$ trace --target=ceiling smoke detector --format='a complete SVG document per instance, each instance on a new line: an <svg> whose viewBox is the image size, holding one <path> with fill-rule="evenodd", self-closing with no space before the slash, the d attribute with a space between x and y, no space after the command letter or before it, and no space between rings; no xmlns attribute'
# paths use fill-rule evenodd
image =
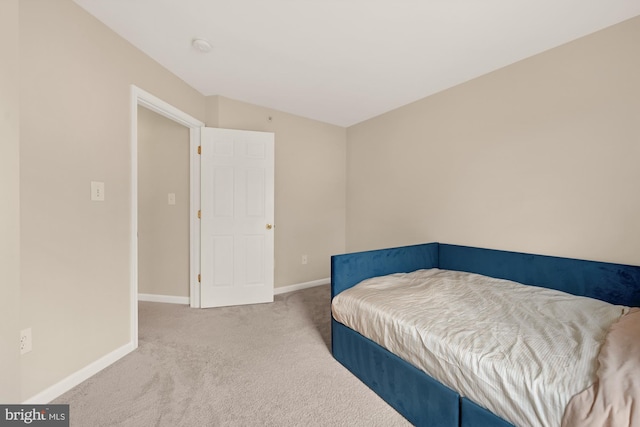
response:
<svg viewBox="0 0 640 427"><path fill-rule="evenodd" d="M207 53L211 51L212 50L212 46L211 45L207 40L199 38L197 38L192 40L192 46L197 50L202 53Z"/></svg>

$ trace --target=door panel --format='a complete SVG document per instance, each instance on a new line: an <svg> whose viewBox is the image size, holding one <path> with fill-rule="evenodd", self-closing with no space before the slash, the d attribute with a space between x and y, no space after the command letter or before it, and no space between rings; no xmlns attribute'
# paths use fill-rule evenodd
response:
<svg viewBox="0 0 640 427"><path fill-rule="evenodd" d="M269 302L273 302L274 250L274 230L266 224L273 224L274 216L274 135L270 133L208 128L202 128L201 144L201 307L210 307Z"/></svg>

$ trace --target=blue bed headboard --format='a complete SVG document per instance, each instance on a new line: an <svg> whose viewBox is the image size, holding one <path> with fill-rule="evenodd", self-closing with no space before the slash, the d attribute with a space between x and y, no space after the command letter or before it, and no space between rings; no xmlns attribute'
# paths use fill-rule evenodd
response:
<svg viewBox="0 0 640 427"><path fill-rule="evenodd" d="M469 272L516 281L521 283L555 289L570 293L599 299L615 304L631 306L640 306L640 267L627 265L496 250L437 243L426 244L384 249L333 256L331 260L332 274L332 297L367 278L399 272L408 272L425 268L437 268Z"/></svg>

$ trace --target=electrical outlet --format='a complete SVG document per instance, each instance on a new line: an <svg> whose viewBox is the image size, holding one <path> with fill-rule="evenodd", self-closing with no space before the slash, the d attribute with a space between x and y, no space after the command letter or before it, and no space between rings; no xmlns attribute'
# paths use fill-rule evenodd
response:
<svg viewBox="0 0 640 427"><path fill-rule="evenodd" d="M308 257L305 253L303 256L302 254L301 261L304 266L305 265L308 263Z"/></svg>
<svg viewBox="0 0 640 427"><path fill-rule="evenodd" d="M27 328L27 329L22 330L20 334L20 354L24 354L29 352L32 351L32 333L31 328Z"/></svg>
<svg viewBox="0 0 640 427"><path fill-rule="evenodd" d="M104 182L92 181L91 182L91 200L94 201L104 201L105 199L105 186Z"/></svg>

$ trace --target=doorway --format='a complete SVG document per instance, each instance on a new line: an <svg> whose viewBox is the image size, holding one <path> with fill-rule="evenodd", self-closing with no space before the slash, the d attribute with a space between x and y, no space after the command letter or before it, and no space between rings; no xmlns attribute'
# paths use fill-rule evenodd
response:
<svg viewBox="0 0 640 427"><path fill-rule="evenodd" d="M162 116L142 106L138 106L138 281L138 301L189 304L189 128Z"/></svg>
<svg viewBox="0 0 640 427"><path fill-rule="evenodd" d="M189 252L189 299L191 307L197 307L200 299L200 292L197 280L200 255L199 225L196 220L199 203L200 186L198 177L200 176L200 165L197 156L197 149L200 139L200 128L204 126L203 123L142 89L132 85L130 103L131 125L130 145L131 159L131 206L130 261L130 337L134 348L138 348L138 199L138 106L146 108L184 126L189 128L189 158L190 180L189 207L189 233L190 237Z"/></svg>

